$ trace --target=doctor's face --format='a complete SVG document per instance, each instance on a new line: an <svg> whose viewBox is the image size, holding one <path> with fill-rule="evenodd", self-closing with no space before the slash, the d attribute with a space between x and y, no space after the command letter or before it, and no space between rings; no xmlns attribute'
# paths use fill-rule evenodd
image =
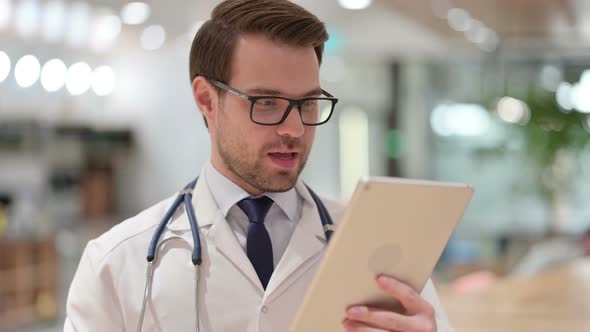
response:
<svg viewBox="0 0 590 332"><path fill-rule="evenodd" d="M293 108L283 123L271 126L260 125L251 121L250 116L251 102L231 93L223 92L220 97L214 123L210 125L213 147L213 161L215 166L232 180L252 194L286 191L294 186L305 164L314 139L315 126L303 126L297 106ZM231 79L228 85L250 96L277 96L295 99L320 96L319 65L314 49L288 46L278 44L263 36L255 35L241 36L236 44L231 70Z"/></svg>

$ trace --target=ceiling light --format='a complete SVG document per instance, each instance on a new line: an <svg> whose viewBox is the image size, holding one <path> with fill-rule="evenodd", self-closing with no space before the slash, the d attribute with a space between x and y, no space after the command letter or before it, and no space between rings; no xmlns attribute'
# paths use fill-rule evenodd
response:
<svg viewBox="0 0 590 332"><path fill-rule="evenodd" d="M144 23L149 17L151 12L149 5L143 2L130 2L123 7L121 11L121 17L122 21L126 24L132 25L136 25Z"/></svg>
<svg viewBox="0 0 590 332"><path fill-rule="evenodd" d="M32 86L39 78L40 70L40 65L39 61L35 56L31 55L26 55L19 59L15 66L15 78L18 85L24 88Z"/></svg>
<svg viewBox="0 0 590 332"><path fill-rule="evenodd" d="M338 0L338 2L340 6L346 9L354 10L358 10L367 8L371 5L372 1L373 0Z"/></svg>
<svg viewBox="0 0 590 332"><path fill-rule="evenodd" d="M153 25L148 27L142 32L141 37L141 45L143 49L148 50L156 50L162 47L166 39L166 33L163 27L159 25Z"/></svg>
<svg viewBox="0 0 590 332"><path fill-rule="evenodd" d="M91 48L97 51L103 51L109 48L117 38L121 31L121 21L119 17L114 15L110 15L101 15L96 17L92 28L90 43Z"/></svg>
<svg viewBox="0 0 590 332"><path fill-rule="evenodd" d="M95 69L92 74L92 88L95 93L99 96L105 96L110 94L113 92L115 85L115 78L113 70L107 66L102 66Z"/></svg>
<svg viewBox="0 0 590 332"><path fill-rule="evenodd" d="M484 42L486 37L487 32L487 28L480 21L473 19L471 19L471 21L469 25L469 29L465 32L465 36L469 41L474 43L476 44L480 44Z"/></svg>
<svg viewBox="0 0 590 332"><path fill-rule="evenodd" d="M66 87L70 94L75 95L80 95L86 92L90 88L91 82L91 77L92 71L88 64L83 62L79 62L72 65L68 70L66 78Z"/></svg>
<svg viewBox="0 0 590 332"><path fill-rule="evenodd" d="M499 44L499 38L496 32L488 28L485 28L485 37L483 42L479 44L478 44L481 49L487 52L492 52L496 50Z"/></svg>
<svg viewBox="0 0 590 332"><path fill-rule="evenodd" d="M586 85L582 85L581 82L573 85L571 93L572 104L576 110L582 113L590 113L590 87Z"/></svg>
<svg viewBox="0 0 590 332"><path fill-rule="evenodd" d="M576 110L582 113L590 113L590 70L586 69L588 70L584 70L580 78L579 82L572 87L571 96L572 104Z"/></svg>
<svg viewBox="0 0 590 332"><path fill-rule="evenodd" d="M504 121L510 123L523 125L527 124L530 119L530 110L527 104L520 100L515 98L509 97L503 97L498 101L496 111L499 117Z"/></svg>
<svg viewBox="0 0 590 332"><path fill-rule="evenodd" d="M66 78L67 72L67 68L63 61L59 59L52 59L45 64L41 72L41 83L44 89L49 92L54 92L60 89L64 86Z"/></svg>
<svg viewBox="0 0 590 332"><path fill-rule="evenodd" d="M471 18L467 11L463 9L459 8L453 8L448 11L447 18L449 26L456 31L465 32L470 28Z"/></svg>

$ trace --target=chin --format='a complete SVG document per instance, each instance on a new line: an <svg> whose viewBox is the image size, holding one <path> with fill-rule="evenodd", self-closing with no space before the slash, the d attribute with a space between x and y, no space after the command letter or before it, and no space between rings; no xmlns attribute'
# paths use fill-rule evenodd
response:
<svg viewBox="0 0 590 332"><path fill-rule="evenodd" d="M291 190L296 184L299 176L294 176L291 174L280 174L280 175L268 178L271 179L271 182L266 184L265 188L267 192L283 192Z"/></svg>
<svg viewBox="0 0 590 332"><path fill-rule="evenodd" d="M257 186L261 191L270 192L284 192L289 190L293 188L296 184L299 176L299 172L295 170L290 171L282 170L267 170L266 172L261 170L258 176Z"/></svg>

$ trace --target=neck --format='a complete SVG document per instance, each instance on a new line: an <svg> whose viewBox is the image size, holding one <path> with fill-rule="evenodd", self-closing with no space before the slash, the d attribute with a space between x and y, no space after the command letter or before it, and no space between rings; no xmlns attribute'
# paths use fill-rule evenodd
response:
<svg viewBox="0 0 590 332"><path fill-rule="evenodd" d="M258 196L264 193L251 185L239 176L230 170L218 154L213 153L211 157L211 162L214 168L221 174L234 183L240 187L245 191L252 196Z"/></svg>

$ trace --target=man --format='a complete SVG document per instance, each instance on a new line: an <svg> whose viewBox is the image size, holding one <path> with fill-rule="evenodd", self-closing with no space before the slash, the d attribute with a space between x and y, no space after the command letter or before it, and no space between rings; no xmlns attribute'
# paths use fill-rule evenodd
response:
<svg viewBox="0 0 590 332"><path fill-rule="evenodd" d="M324 43L328 37L324 25L312 14L287 0L226 0L214 9L211 19L203 25L195 37L190 56L190 75L194 97L210 133L212 152L210 161L203 169L197 182L192 199L203 250L200 273L196 279L190 261L193 242L186 210L178 208L160 239L151 289L144 293L146 262L144 258L154 231L174 198L166 200L115 227L110 231L88 244L70 290L65 331L134 331L141 327L145 331L194 331L198 325L202 331L286 331L318 266L326 245L326 235L320 222L318 208L309 190L298 179L307 159L317 126L328 120L337 101L320 88L319 71ZM343 327L348 331L451 331L432 284L428 283L421 296L406 285L390 277L381 277L375 282L404 305L405 312L398 313L352 304L343 314ZM336 224L344 208L332 202L323 201ZM148 299L144 317L141 310L143 298Z"/></svg>

